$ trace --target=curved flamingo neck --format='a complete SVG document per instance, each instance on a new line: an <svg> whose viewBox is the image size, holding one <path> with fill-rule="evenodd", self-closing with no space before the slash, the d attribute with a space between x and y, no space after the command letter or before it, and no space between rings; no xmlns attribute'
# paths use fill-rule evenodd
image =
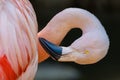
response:
<svg viewBox="0 0 120 80"><path fill-rule="evenodd" d="M101 29L98 27L102 26L96 17L87 11L82 9L68 8L70 9L67 9L59 13L55 16L53 18L47 25L39 34L40 35L41 35L45 38L46 38L52 42L56 44L60 44L60 43L68 32L72 29L75 28L80 28L83 32L83 34L87 32L92 31L97 29Z"/></svg>

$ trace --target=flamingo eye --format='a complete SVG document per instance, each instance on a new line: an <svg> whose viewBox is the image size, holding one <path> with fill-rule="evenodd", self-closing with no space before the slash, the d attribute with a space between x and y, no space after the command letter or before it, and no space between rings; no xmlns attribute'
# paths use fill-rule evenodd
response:
<svg viewBox="0 0 120 80"><path fill-rule="evenodd" d="M89 54L89 51L87 50L85 50L84 54Z"/></svg>

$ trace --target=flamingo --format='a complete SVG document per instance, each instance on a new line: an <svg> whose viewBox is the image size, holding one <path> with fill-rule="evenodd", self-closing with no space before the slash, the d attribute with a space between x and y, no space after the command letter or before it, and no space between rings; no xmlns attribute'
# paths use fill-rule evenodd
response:
<svg viewBox="0 0 120 80"><path fill-rule="evenodd" d="M29 1L30 0L0 0L0 80L33 80L35 76L37 70L38 62L38 45L37 47L38 42L37 33L38 27L35 13L31 4Z"/></svg>
<svg viewBox="0 0 120 80"><path fill-rule="evenodd" d="M48 58L49 55L54 59L54 60L62 62L74 62L76 63L85 65L86 64L93 64L99 61L103 58L104 58L108 51L109 47L109 39L107 34L103 26L99 20L98 21L97 17L88 11L83 9L73 8L69 8L62 11L53 17L44 29L38 33L38 34L39 41L40 43L44 50L45 48L46 53L44 51L44 59ZM66 47L64 46L59 46L59 45L67 33L74 28L78 28L82 30L82 36L75 40L71 45Z"/></svg>
<svg viewBox="0 0 120 80"><path fill-rule="evenodd" d="M54 17L46 27L41 31L37 34L37 27L38 27L35 13L32 6L29 1L30 0L0 0L0 80L33 80L35 76L37 70L38 62L44 61L44 60L50 56L46 53L48 53L48 51L52 58L53 58L59 61L74 61L77 63L81 64L85 64L92 63L102 58L106 55L108 49L109 43L109 41L106 33L104 29L98 20L92 15L88 12L81 9L68 9L63 11ZM54 45L54 44L59 45L62 40L69 30L75 27L75 26L83 30L83 36L79 39L76 40L73 44L68 47L61 47ZM89 44L85 39L90 39ZM88 47L92 44L94 44L94 46ZM37 38L39 38L40 44L39 43ZM88 18L92 18L94 20L92 20ZM53 52L55 52L55 55L53 55ZM83 44L82 42L87 42ZM51 42L55 43L53 44L51 43ZM93 32L94 34L91 33ZM96 44L94 43L97 42Z"/></svg>

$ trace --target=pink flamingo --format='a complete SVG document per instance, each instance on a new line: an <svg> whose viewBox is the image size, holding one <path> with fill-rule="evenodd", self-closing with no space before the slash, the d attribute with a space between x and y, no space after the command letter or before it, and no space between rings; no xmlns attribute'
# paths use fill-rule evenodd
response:
<svg viewBox="0 0 120 80"><path fill-rule="evenodd" d="M38 60L38 51L37 42L38 44L37 35L37 23L35 14L33 8L28 0L0 0L0 80L33 80L35 76L37 70Z"/></svg>
<svg viewBox="0 0 120 80"><path fill-rule="evenodd" d="M104 29L98 19L88 12L84 10L80 9L75 9L73 8L65 10L61 12L53 18L43 30L38 33L38 37L37 34L37 27L38 27L35 14L33 8L28 0L0 0L0 80L33 80L35 76L36 70L37 72L38 58L40 62L49 57L49 56L44 50L48 51L51 56L55 59L59 61L73 61L80 64L89 64L94 63L98 61L103 58L106 54L109 46L109 41L106 33ZM77 27L83 30L83 36L75 41L73 44L68 47L59 47L53 44L59 45L62 40L67 33L70 29L75 28L73 27ZM40 38L41 46L36 38ZM54 43L54 44L49 43L51 42L46 41L48 40ZM44 49L42 47L43 45Z"/></svg>
<svg viewBox="0 0 120 80"><path fill-rule="evenodd" d="M92 64L97 62L103 58L107 53L109 46L109 41L108 37L104 28L100 22L94 15L87 11L82 9L74 8L68 8L70 9L66 9L59 13L55 16L53 18L47 25L43 30L38 33L39 39L40 42L43 47L52 58L58 61L70 61L75 62L79 64ZM81 29L83 33L81 37L74 41L71 45L67 47L61 46L56 46L59 45L67 33L69 31L74 28L79 28ZM46 59L48 56L49 55L46 55Z"/></svg>

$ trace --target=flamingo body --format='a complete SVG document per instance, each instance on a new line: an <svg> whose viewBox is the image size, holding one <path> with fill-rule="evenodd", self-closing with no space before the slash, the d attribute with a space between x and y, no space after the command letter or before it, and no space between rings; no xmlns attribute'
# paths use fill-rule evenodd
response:
<svg viewBox="0 0 120 80"><path fill-rule="evenodd" d="M37 23L35 14L32 6L28 0L0 0L0 80L32 80L34 79L37 68L38 62L37 42L38 42L36 37L37 33Z"/></svg>

